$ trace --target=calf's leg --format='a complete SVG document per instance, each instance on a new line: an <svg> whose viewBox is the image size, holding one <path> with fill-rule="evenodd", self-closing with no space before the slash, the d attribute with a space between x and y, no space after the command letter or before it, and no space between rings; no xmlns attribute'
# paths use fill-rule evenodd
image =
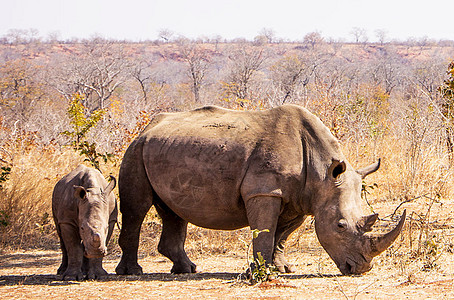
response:
<svg viewBox="0 0 454 300"><path fill-rule="evenodd" d="M108 274L102 266L102 264L103 258L101 257L99 258L89 258L88 260L89 262L88 273L87 275L88 279L99 279L107 275Z"/></svg>
<svg viewBox="0 0 454 300"><path fill-rule="evenodd" d="M62 261L57 271L57 275L62 275L66 270L68 266L68 256L64 242L64 241L61 235L61 230L59 225L56 226L60 242L60 245L62 253ZM55 222L56 224L58 223L56 222Z"/></svg>
<svg viewBox="0 0 454 300"><path fill-rule="evenodd" d="M63 280L82 280L84 277L82 270L83 252L83 247L80 238L78 234L78 228L72 225L68 224L60 224L61 235L62 237L67 254L68 262L66 270L63 273Z"/></svg>

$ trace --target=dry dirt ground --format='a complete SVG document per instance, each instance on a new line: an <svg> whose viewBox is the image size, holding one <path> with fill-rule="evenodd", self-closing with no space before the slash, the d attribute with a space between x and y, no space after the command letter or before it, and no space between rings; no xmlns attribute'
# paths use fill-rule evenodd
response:
<svg viewBox="0 0 454 300"><path fill-rule="evenodd" d="M145 222L142 228L139 261L145 274L141 276L115 276L115 269L120 259L121 251L118 245L118 228L114 233L109 245L109 254L104 260L104 266L110 276L98 281L61 281L56 274L61 258L56 238L51 242L48 250L0 251L0 299L184 299L192 298L199 299L424 299L454 299L454 227L453 223L454 207L453 203L431 205L431 217L428 216L427 204L419 197L416 201L404 204L408 211L406 224L400 236L390 248L374 259L375 265L372 270L361 276L342 276L333 262L317 241L312 222L308 221L292 235L287 244L287 258L297 266L297 273L280 275L276 281L263 284L251 285L242 275L247 265L245 241L251 233L246 229L232 232L208 230L190 225L186 245L187 254L197 266L199 273L183 275L170 274L171 262L156 251L160 230L160 226L153 217ZM395 205L377 204L377 209L381 216L385 216L394 210ZM387 233L389 222L380 222L374 227ZM425 245L425 253L417 254L419 246ZM424 215L423 221L417 221Z"/></svg>
<svg viewBox="0 0 454 300"><path fill-rule="evenodd" d="M173 275L169 273L172 264L162 256L150 256L139 259L145 273L141 276L114 276L114 270L119 260L118 254L112 254L106 257L104 265L109 274L107 278L97 281L67 282L61 281L55 274L60 262L60 255L59 251L25 251L12 253L0 256L0 298L5 299L22 299L26 298L41 299L184 299L192 298L205 299L334 299L454 299L454 271L451 254L444 262L444 267L426 271L399 271L399 268L388 264L384 266L377 265L367 274L360 276L341 276L335 266L323 252L312 254L291 253L291 260L297 264L298 272L290 275L281 275L278 280L265 284L252 286L240 276L245 267L245 258L234 255L212 255L194 260L202 272L188 275Z"/></svg>

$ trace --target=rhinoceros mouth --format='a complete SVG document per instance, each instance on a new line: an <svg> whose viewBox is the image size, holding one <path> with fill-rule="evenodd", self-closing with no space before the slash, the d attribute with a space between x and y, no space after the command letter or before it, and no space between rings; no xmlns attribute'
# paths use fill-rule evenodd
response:
<svg viewBox="0 0 454 300"><path fill-rule="evenodd" d="M88 254L87 252L84 256L88 258L101 258L105 256L102 254Z"/></svg>
<svg viewBox="0 0 454 300"><path fill-rule="evenodd" d="M100 258L104 257L107 253L107 250L101 249L103 250L93 251L86 251L84 252L84 256L88 258Z"/></svg>
<svg viewBox="0 0 454 300"><path fill-rule="evenodd" d="M351 258L347 258L345 262L345 263L338 267L343 275L357 275L365 273L371 270L373 265L366 262L364 263L359 263L353 259Z"/></svg>

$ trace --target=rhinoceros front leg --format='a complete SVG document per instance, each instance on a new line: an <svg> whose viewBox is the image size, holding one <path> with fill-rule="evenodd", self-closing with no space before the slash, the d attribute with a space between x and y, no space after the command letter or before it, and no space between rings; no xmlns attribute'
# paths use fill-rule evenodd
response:
<svg viewBox="0 0 454 300"><path fill-rule="evenodd" d="M157 202L155 207L162 220L163 226L160 241L158 245L158 252L170 259L174 263L170 273L180 274L179 273L196 273L196 266L188 257L184 249L184 245L187 231L187 222L178 216L163 203L161 201Z"/></svg>
<svg viewBox="0 0 454 300"><path fill-rule="evenodd" d="M99 258L89 258L88 261L88 269L87 278L91 280L95 279L99 279L104 277L108 274L102 266L102 264L103 258L101 257Z"/></svg>
<svg viewBox="0 0 454 300"><path fill-rule="evenodd" d="M248 220L251 230L257 229L261 231L267 229L269 232L261 232L253 241L253 245L254 259L257 258L257 253L260 253L268 265L273 262L273 258L275 235L277 225L281 209L282 198L270 196L257 196L247 200L245 204L246 206Z"/></svg>
<svg viewBox="0 0 454 300"><path fill-rule="evenodd" d="M289 263L285 257L284 253L285 243L290 234L298 228L304 221L306 217L304 216L300 216L293 220L286 222L283 224L278 223L275 236L275 244L273 261L274 265L278 268L279 272L284 273L292 273L296 272L295 266Z"/></svg>
<svg viewBox="0 0 454 300"><path fill-rule="evenodd" d="M80 238L78 234L78 229L74 226L70 224L59 224L60 228L62 240L67 253L67 261L68 261L66 269L62 274L64 280L82 280L84 277L82 270L83 252L83 247Z"/></svg>

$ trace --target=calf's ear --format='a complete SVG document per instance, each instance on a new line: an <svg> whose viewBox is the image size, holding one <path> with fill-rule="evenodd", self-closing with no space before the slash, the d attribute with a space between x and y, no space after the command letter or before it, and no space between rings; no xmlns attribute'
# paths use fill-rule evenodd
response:
<svg viewBox="0 0 454 300"><path fill-rule="evenodd" d="M109 195L115 187L116 185L116 180L114 176L110 175L110 181L108 185L105 190L104 194L107 195Z"/></svg>
<svg viewBox="0 0 454 300"><path fill-rule="evenodd" d="M84 187L80 186L73 186L74 190L74 195L76 199L81 200L85 197L87 193Z"/></svg>

